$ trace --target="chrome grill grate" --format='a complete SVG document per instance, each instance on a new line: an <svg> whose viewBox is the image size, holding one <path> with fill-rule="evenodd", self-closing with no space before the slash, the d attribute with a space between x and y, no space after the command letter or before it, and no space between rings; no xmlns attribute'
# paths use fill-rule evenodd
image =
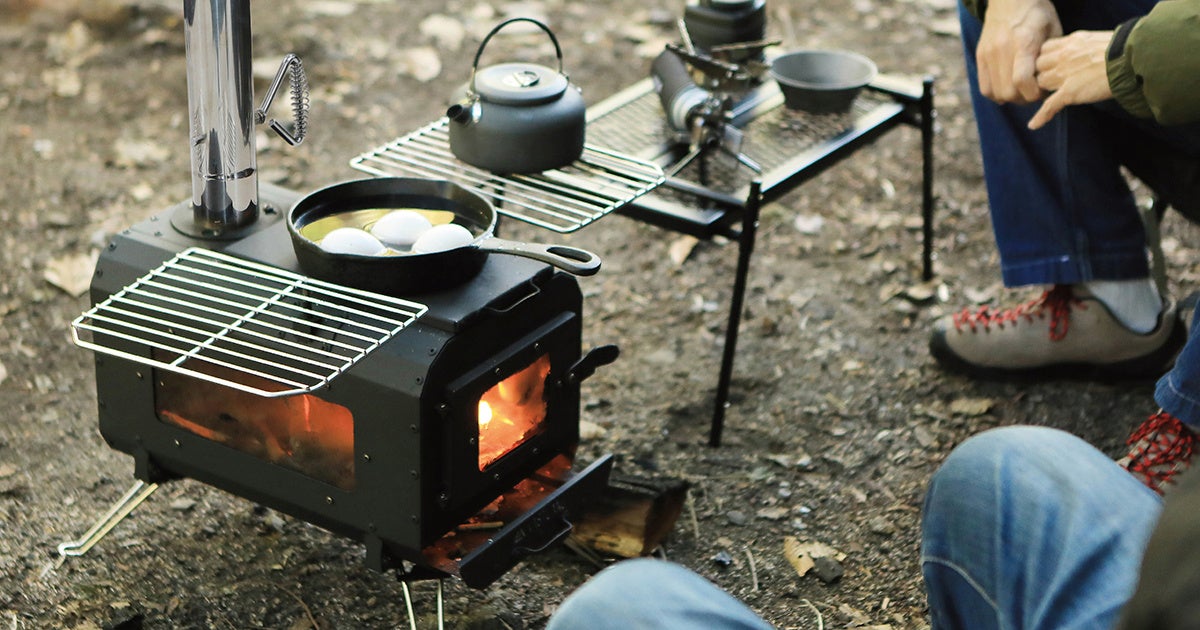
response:
<svg viewBox="0 0 1200 630"><path fill-rule="evenodd" d="M664 173L658 165L587 144L581 159L566 167L530 175L500 175L462 163L449 150L448 120L443 118L419 130L351 160L351 167L378 176L405 176L443 179L460 184L490 199L500 214L561 233L573 232L627 204L664 182Z"/></svg>
<svg viewBox="0 0 1200 630"><path fill-rule="evenodd" d="M73 339L78 346L152 367L172 371L266 397L286 396L317 390L424 314L427 307L410 301L343 287L202 248L189 248L72 321Z"/></svg>

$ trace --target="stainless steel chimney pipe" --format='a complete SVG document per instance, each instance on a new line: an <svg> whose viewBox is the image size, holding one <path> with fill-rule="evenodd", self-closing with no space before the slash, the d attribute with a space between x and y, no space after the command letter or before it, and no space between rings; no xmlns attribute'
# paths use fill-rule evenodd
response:
<svg viewBox="0 0 1200 630"><path fill-rule="evenodd" d="M193 217L197 226L205 233L217 235L252 224L258 217L258 188L254 131L255 117L252 70L250 0L184 0L184 16L191 151Z"/></svg>

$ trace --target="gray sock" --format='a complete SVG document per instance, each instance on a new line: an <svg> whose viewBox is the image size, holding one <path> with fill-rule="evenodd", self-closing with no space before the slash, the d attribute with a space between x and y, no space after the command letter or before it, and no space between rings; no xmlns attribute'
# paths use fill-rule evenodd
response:
<svg viewBox="0 0 1200 630"><path fill-rule="evenodd" d="M1113 281L1089 281L1082 285L1109 308L1115 317L1125 326L1136 333L1143 334L1150 332L1157 326L1158 317L1162 310L1162 299L1153 280L1149 278L1144 279Z"/></svg>

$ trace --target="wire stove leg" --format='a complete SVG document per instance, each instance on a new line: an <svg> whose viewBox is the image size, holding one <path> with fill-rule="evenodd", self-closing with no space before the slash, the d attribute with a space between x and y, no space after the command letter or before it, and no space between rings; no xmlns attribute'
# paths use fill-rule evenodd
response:
<svg viewBox="0 0 1200 630"><path fill-rule="evenodd" d="M438 579L436 583L436 604L437 626L438 630L444 630L445 625L444 608L444 579ZM408 581L402 579L401 584L410 630L417 630L416 619L413 606L411 593Z"/></svg>
<svg viewBox="0 0 1200 630"><path fill-rule="evenodd" d="M96 544L158 488L158 483L147 483L138 479L131 487L83 536L75 540L61 543L57 548L59 555L57 561L46 566L41 573L42 577L62 566L68 557L82 556Z"/></svg>

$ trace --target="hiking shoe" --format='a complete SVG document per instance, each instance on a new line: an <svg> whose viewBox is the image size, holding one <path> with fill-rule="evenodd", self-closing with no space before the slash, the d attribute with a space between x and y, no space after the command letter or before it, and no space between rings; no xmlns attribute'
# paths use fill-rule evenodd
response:
<svg viewBox="0 0 1200 630"><path fill-rule="evenodd" d="M964 310L936 321L929 348L934 358L947 369L982 377L1070 377L1125 378L1154 377L1162 373L1186 340L1186 330L1179 321L1174 303L1166 300L1155 329L1145 334L1136 333L1123 326L1101 302L1080 286L1055 285L1038 298L1012 308L1002 309L986 306Z"/></svg>
<svg viewBox="0 0 1200 630"><path fill-rule="evenodd" d="M1187 469L1194 453L1196 438L1195 433L1175 417L1161 410L1139 426L1126 442L1131 448L1128 454L1116 462L1160 495L1170 485L1174 483L1175 476Z"/></svg>

